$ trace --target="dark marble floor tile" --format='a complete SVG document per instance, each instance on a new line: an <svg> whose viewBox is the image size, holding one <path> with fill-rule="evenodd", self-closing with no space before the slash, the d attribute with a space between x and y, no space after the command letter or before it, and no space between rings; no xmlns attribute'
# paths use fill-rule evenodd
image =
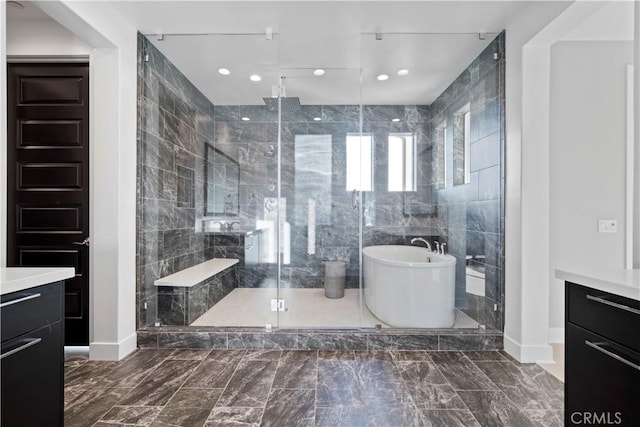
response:
<svg viewBox="0 0 640 427"><path fill-rule="evenodd" d="M499 351L463 351L463 354L473 361L507 361L506 357Z"/></svg>
<svg viewBox="0 0 640 427"><path fill-rule="evenodd" d="M482 371L472 362L460 352L447 352L436 352L430 353L430 356L444 376L455 390L498 390L497 386L490 381Z"/></svg>
<svg viewBox="0 0 640 427"><path fill-rule="evenodd" d="M211 412L205 424L205 427L238 427L245 426L258 427L260 424L263 412L263 408L239 408L227 407L216 407Z"/></svg>
<svg viewBox="0 0 640 427"><path fill-rule="evenodd" d="M162 406L166 404L173 395L193 372L200 362L188 360L165 360L137 386L126 395L118 404L123 405Z"/></svg>
<svg viewBox="0 0 640 427"><path fill-rule="evenodd" d="M162 407L144 406L115 406L100 419L100 422L109 423L113 424L113 423L141 425L146 426L152 424L151 423L162 410Z"/></svg>
<svg viewBox="0 0 640 427"><path fill-rule="evenodd" d="M373 426L382 426L386 427L393 426L401 426L406 427L423 425L423 423L420 412L411 404L397 405L399 404L376 404L376 405L367 405L368 421L368 425Z"/></svg>
<svg viewBox="0 0 640 427"><path fill-rule="evenodd" d="M378 351L355 351L355 357L356 361L361 362L359 361L375 360L382 361L393 362L393 357L389 351L380 350Z"/></svg>
<svg viewBox="0 0 640 427"><path fill-rule="evenodd" d="M405 351L399 350L395 350L390 352L392 356L396 362L407 361L431 361L431 359L427 352L423 350L416 350L418 351L412 350Z"/></svg>
<svg viewBox="0 0 640 427"><path fill-rule="evenodd" d="M269 391L274 378L278 362L274 361L242 361L238 366L230 381L218 402L216 406L229 407L263 407L268 397Z"/></svg>
<svg viewBox="0 0 640 427"><path fill-rule="evenodd" d="M315 414L315 425L318 427L334 427L338 426L361 427L367 426L367 413L364 407L341 407L337 408L329 407L317 407Z"/></svg>
<svg viewBox="0 0 640 427"><path fill-rule="evenodd" d="M189 407L164 407L155 420L154 424L184 427L202 427L210 414L210 409Z"/></svg>
<svg viewBox="0 0 640 427"><path fill-rule="evenodd" d="M197 350L189 349L178 349L173 351L170 356L166 357L169 359L182 360L202 360L206 358L209 354L211 350L203 349L204 350L196 349Z"/></svg>
<svg viewBox="0 0 640 427"><path fill-rule="evenodd" d="M228 362L221 362L217 360L205 359L207 360L202 361L198 367L187 380L183 386L186 389L207 389L225 388L232 376L239 362L240 361Z"/></svg>
<svg viewBox="0 0 640 427"><path fill-rule="evenodd" d="M276 427L289 426L313 426L315 414L315 390L287 389L273 389L269 396L262 419L262 426L272 426Z"/></svg>
<svg viewBox="0 0 640 427"><path fill-rule="evenodd" d="M551 405L546 393L529 377L523 373L520 369L510 362L477 362L476 364L491 380L495 384L521 409L529 410L540 409L551 409Z"/></svg>
<svg viewBox="0 0 640 427"><path fill-rule="evenodd" d="M354 351L350 350L319 350L317 354L319 360L351 360L351 361L355 360L355 356Z"/></svg>
<svg viewBox="0 0 640 427"><path fill-rule="evenodd" d="M274 350L250 350L246 352L243 358L243 361L259 360L266 361L276 361L280 359L283 350L276 349Z"/></svg>
<svg viewBox="0 0 640 427"><path fill-rule="evenodd" d="M281 364L286 363L293 361L300 361L315 360L317 359L318 351L316 350L286 350L282 352L280 360Z"/></svg>
<svg viewBox="0 0 640 427"><path fill-rule="evenodd" d="M483 426L510 426L527 427L536 425L519 410L516 405L509 400L504 393L497 391L459 391L458 393L474 416Z"/></svg>
<svg viewBox="0 0 640 427"><path fill-rule="evenodd" d="M130 389L118 388L113 389L72 387L65 387L64 402L65 402L64 417L64 425L67 427L79 427L90 426L97 421L106 413L125 395L130 391Z"/></svg>
<svg viewBox="0 0 640 427"><path fill-rule="evenodd" d="M542 427L562 427L564 424L564 412L561 410L551 409L553 410L524 410L523 413L536 425Z"/></svg>
<svg viewBox="0 0 640 427"><path fill-rule="evenodd" d="M65 386L74 386L78 385L89 386L95 385L101 381L104 377L117 367L117 363L113 362L89 361L69 372L69 375L65 376Z"/></svg>
<svg viewBox="0 0 640 427"><path fill-rule="evenodd" d="M503 339L502 335L472 335L468 334L464 335L460 334L456 334L452 335L439 335L439 350L453 351L454 350L477 351L497 350L503 347Z"/></svg>
<svg viewBox="0 0 640 427"><path fill-rule="evenodd" d="M480 427L479 423L473 416L470 411L465 409L466 410L422 410L421 414L424 425L436 427Z"/></svg>
<svg viewBox="0 0 640 427"><path fill-rule="evenodd" d="M337 360L318 360L317 391L316 406L329 407L358 406L363 404L361 391L362 387L359 380L355 361Z"/></svg>
<svg viewBox="0 0 640 427"><path fill-rule="evenodd" d="M224 389L221 388L217 389L186 389L182 388L176 392L165 406L166 408L175 407L182 407L203 408L211 410L215 405L222 393Z"/></svg>
<svg viewBox="0 0 640 427"><path fill-rule="evenodd" d="M273 384L274 389L275 388L315 389L317 376L317 361L314 357L313 359L288 361L281 361L278 366Z"/></svg>
<svg viewBox="0 0 640 427"><path fill-rule="evenodd" d="M247 350L212 350L207 357L208 360L214 360L219 362L228 363L234 362L236 363L240 361L244 356Z"/></svg>
<svg viewBox="0 0 640 427"><path fill-rule="evenodd" d="M556 409L562 409L564 406L564 383L547 371L538 365L526 365L519 368L528 376L548 395L551 406Z"/></svg>
<svg viewBox="0 0 640 427"><path fill-rule="evenodd" d="M105 387L134 387L137 385L164 361L174 350L137 350L132 357L128 357L125 361L118 363L116 367L98 382L98 386Z"/></svg>
<svg viewBox="0 0 640 427"><path fill-rule="evenodd" d="M451 386L447 384L441 385L407 385L410 394L416 406L420 409L467 409L464 403Z"/></svg>
<svg viewBox="0 0 640 427"><path fill-rule="evenodd" d="M408 362L397 362L396 365L401 376L407 385L417 386L441 384L447 384L447 380L438 369L435 363L431 362L417 361L410 361Z"/></svg>

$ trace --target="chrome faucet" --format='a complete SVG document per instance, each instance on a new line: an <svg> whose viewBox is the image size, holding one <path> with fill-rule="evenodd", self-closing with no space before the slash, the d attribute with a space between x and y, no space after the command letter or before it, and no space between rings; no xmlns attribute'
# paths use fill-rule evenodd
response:
<svg viewBox="0 0 640 427"><path fill-rule="evenodd" d="M233 226L236 224L240 225L240 222L236 221L231 221L233 222L228 222L226 226L228 231L229 231L233 230Z"/></svg>
<svg viewBox="0 0 640 427"><path fill-rule="evenodd" d="M432 250L431 244L428 241L423 238L419 237L416 237L410 240L411 245L413 245L417 242L421 242L424 243L429 251L433 251Z"/></svg>

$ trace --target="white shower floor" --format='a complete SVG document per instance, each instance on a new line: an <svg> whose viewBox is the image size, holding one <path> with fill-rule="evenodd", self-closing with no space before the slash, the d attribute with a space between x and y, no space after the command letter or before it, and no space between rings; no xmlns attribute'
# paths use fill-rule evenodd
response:
<svg viewBox="0 0 640 427"><path fill-rule="evenodd" d="M277 295L275 288L236 288L204 314L193 322L191 326L246 327L260 327L270 324L275 326L278 322L280 328L333 328L374 327L379 323L383 328L390 327L377 319L364 305L362 325L360 321L359 289L345 289L345 297L338 299L329 299L324 296L324 288L284 288L280 290L280 298L285 300L286 311L277 312L271 311L271 299L275 299ZM456 309L456 318L453 328L477 328L479 323L460 311ZM275 317L279 313L279 320Z"/></svg>

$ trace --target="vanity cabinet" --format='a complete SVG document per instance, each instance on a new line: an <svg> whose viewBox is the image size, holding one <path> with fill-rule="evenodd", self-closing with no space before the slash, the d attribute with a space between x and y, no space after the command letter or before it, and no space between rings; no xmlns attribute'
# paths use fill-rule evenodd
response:
<svg viewBox="0 0 640 427"><path fill-rule="evenodd" d="M63 306L64 282L60 281L2 295L0 303L1 331L1 410L0 423L3 427L22 426L63 426L64 357Z"/></svg>
<svg viewBox="0 0 640 427"><path fill-rule="evenodd" d="M565 425L606 424L640 426L640 301L632 299L573 283L566 282L566 315L565 394Z"/></svg>

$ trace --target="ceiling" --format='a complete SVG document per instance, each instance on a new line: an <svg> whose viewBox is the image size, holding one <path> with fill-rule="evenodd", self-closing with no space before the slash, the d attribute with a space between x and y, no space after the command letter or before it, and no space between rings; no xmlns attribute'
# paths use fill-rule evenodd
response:
<svg viewBox="0 0 640 427"><path fill-rule="evenodd" d="M285 77L286 96L298 96L303 104L431 104L512 19L526 10L530 2L520 1L240 1L113 1L112 6L137 29L144 34L215 104L261 104L263 97L272 96L272 87L281 75ZM323 67L327 73L321 77L313 77L312 70ZM263 77L260 82L251 82L248 77L255 72ZM230 76L222 76L217 71L221 66L231 70ZM381 72L391 77L384 82L374 79ZM409 69L409 75L402 77L396 74L399 69ZM267 40L266 32L268 26L274 33L272 40ZM16 14L8 7L8 19ZM162 41L157 40L156 34L165 34ZM177 36L173 34L210 34ZM40 19L35 11L32 19ZM377 40L375 34L381 34L381 40ZM483 40L478 36L487 33Z"/></svg>

